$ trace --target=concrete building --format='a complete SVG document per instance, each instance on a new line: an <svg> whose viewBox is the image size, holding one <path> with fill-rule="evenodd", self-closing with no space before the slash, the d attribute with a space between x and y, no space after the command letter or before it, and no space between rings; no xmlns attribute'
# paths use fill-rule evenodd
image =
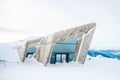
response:
<svg viewBox="0 0 120 80"><path fill-rule="evenodd" d="M7 61L8 59L9 58L10 61L17 62L24 62L25 58L29 56L27 55L31 55L29 54L35 55L35 58L41 63L45 65L48 63L54 64L58 62L63 63L61 62L66 62L68 63L72 61L76 61L80 63L80 64L84 64L87 54L91 41L96 25L95 23L91 23L89 24L83 25L69 29L57 32L54 33L44 37L34 38L32 38L24 40L19 41L9 45L7 44L6 46L3 44L0 49L1 49L2 53L0 53L1 56L0 59L1 60ZM9 57L7 58L5 54L9 54L7 56ZM14 60L13 59L12 57L14 57ZM15 57L16 57L18 58L15 59ZM7 45L8 47L8 48L6 47ZM4 46L4 51L3 49ZM18 59L19 57L19 61ZM14 56L15 55L17 56Z"/></svg>
<svg viewBox="0 0 120 80"><path fill-rule="evenodd" d="M48 63L55 64L57 62L68 62L68 63L72 61L76 61L82 64L84 64L87 54L91 41L93 34L95 30L96 25L95 23L91 23L89 24L83 25L66 30L61 31L57 32L54 33L44 37L28 39L29 40L24 40L20 42L19 43L17 46L17 50L21 60L23 62L28 54L30 54L35 53L35 57L40 63L44 64L44 65Z"/></svg>

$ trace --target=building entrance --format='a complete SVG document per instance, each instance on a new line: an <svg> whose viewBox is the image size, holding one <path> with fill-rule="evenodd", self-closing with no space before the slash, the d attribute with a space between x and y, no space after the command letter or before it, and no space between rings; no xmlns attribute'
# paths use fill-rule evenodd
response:
<svg viewBox="0 0 120 80"><path fill-rule="evenodd" d="M68 64L69 60L69 53L55 53L55 63L60 63L67 62Z"/></svg>

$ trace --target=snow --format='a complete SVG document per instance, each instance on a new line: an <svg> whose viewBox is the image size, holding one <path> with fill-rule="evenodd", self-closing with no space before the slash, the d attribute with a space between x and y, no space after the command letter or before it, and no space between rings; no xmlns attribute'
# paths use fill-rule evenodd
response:
<svg viewBox="0 0 120 80"><path fill-rule="evenodd" d="M20 62L20 60L17 50L17 43L15 42L11 42L13 43L1 43L0 46L0 60L2 60L14 62Z"/></svg>
<svg viewBox="0 0 120 80"><path fill-rule="evenodd" d="M120 61L116 59L107 58L101 57L103 56L91 57L88 54L86 61L84 65L82 65L76 62L64 63L62 64L58 63L54 65L52 64L47 64L47 66L43 67L43 65L37 62L33 57L29 60L30 59L25 59L27 60L23 63L20 63L6 62L6 66L2 66L4 65L0 64L0 80L120 80L119 76L120 72Z"/></svg>

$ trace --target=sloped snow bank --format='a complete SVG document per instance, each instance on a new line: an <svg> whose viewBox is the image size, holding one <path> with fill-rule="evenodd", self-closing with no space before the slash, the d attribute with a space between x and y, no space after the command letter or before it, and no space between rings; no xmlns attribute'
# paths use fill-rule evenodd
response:
<svg viewBox="0 0 120 80"><path fill-rule="evenodd" d="M37 61L34 57L35 56L30 56L32 57L27 57L24 62L24 64L31 65L35 65L44 66L44 65Z"/></svg>
<svg viewBox="0 0 120 80"><path fill-rule="evenodd" d="M21 62L17 51L17 43L1 43L0 46L0 60L2 60L12 62Z"/></svg>

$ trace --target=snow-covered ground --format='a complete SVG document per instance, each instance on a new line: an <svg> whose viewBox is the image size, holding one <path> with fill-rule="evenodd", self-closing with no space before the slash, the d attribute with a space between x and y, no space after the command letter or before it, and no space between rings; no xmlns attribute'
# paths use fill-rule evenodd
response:
<svg viewBox="0 0 120 80"><path fill-rule="evenodd" d="M84 65L82 65L78 63L72 62L68 64L69 63L64 63L62 64L58 63L54 65L50 64L48 64L45 68L42 64L38 63L35 59L27 60L26 58L26 62L22 63L18 63L6 62L6 66L4 67L2 63L0 63L0 80L120 80L120 76L119 78L120 72L120 61L116 59L106 58L100 56L94 57L87 56L87 57L86 61Z"/></svg>

